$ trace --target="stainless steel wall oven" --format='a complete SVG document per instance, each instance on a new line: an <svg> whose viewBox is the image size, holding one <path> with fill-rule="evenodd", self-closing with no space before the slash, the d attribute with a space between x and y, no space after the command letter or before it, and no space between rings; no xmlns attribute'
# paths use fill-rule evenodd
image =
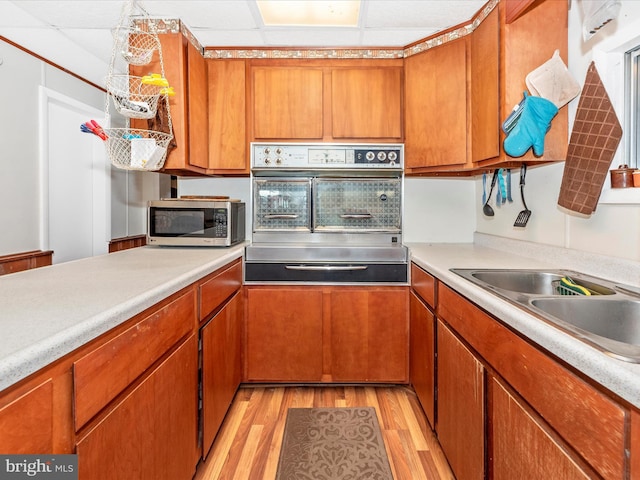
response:
<svg viewBox="0 0 640 480"><path fill-rule="evenodd" d="M251 174L253 210L252 227L252 243L245 251L245 283L295 282L318 283L389 284L406 283L408 279L408 251L402 244L403 178L403 146L399 144L370 145L352 144L290 144L252 143Z"/></svg>

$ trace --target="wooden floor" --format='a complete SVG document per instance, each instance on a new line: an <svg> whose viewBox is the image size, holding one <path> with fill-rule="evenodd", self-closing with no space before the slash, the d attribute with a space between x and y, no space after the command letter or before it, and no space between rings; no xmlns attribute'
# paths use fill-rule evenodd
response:
<svg viewBox="0 0 640 480"><path fill-rule="evenodd" d="M273 480L275 477L287 411L288 407L340 407L371 406L375 407L395 480L442 479L454 479L453 475L434 435L429 427L413 390L407 387L339 386L315 387L309 386L276 387L249 386L240 388L206 461L199 464L194 480L230 479Z"/></svg>

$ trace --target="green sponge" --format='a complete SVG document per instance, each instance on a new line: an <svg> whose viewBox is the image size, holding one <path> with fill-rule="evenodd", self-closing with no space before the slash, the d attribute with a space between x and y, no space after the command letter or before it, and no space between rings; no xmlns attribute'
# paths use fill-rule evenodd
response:
<svg viewBox="0 0 640 480"><path fill-rule="evenodd" d="M569 277L565 276L565 277L561 278L560 282L563 287L574 292L579 295L583 295L588 296L592 293L586 288L582 286L577 284Z"/></svg>

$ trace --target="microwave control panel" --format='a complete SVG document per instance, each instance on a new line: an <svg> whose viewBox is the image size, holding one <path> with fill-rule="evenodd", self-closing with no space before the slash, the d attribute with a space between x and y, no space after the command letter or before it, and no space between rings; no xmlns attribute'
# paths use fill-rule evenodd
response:
<svg viewBox="0 0 640 480"><path fill-rule="evenodd" d="M375 145L353 144L293 144L253 143L251 153L251 169L367 169L402 170L403 164L403 144L383 144Z"/></svg>

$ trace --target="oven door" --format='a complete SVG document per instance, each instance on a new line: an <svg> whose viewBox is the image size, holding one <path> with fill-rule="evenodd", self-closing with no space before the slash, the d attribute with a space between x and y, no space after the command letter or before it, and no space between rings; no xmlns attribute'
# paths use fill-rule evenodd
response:
<svg viewBox="0 0 640 480"><path fill-rule="evenodd" d="M376 232L399 233L401 229L401 213L402 209L401 188L401 178L314 178L314 201L313 230L320 232Z"/></svg>
<svg viewBox="0 0 640 480"><path fill-rule="evenodd" d="M253 183L254 214L253 219L253 232L271 232L286 231L311 232L311 178L254 178Z"/></svg>

